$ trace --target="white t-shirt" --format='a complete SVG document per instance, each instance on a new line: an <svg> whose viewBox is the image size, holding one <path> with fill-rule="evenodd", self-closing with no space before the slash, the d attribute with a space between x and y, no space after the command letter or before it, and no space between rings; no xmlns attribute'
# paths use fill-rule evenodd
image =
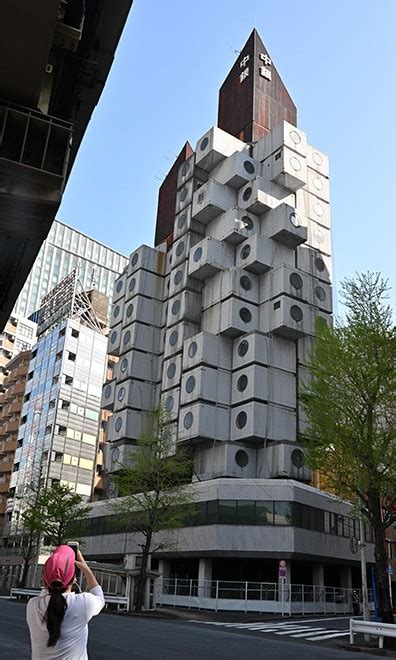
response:
<svg viewBox="0 0 396 660"><path fill-rule="evenodd" d="M44 617L50 597L47 591L43 590L39 596L31 598L28 603L26 616L30 634L32 649L32 660L87 660L88 623L92 617L99 614L105 604L102 588L97 585L89 592L79 594L67 593L63 594L67 601L67 606L61 626L61 635L54 647L48 647L47 643L49 635Z"/></svg>

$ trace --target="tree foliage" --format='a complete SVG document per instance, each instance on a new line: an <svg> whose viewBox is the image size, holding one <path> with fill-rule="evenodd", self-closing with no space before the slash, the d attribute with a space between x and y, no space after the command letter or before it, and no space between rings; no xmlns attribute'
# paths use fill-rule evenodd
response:
<svg viewBox="0 0 396 660"><path fill-rule="evenodd" d="M339 495L355 503L373 527L375 535L375 546L379 586L385 588L384 530L396 521L396 455L395 424L396 416L395 379L396 335L390 307L386 303L388 286L379 274L368 273L343 281L342 293L346 311L346 321L331 328L319 320L316 330L316 338L308 366L310 378L303 388L301 398L309 424L302 440L307 449L307 459L312 468L320 470L326 484ZM390 616L383 611L383 619ZM385 596L382 592L383 605Z"/></svg>
<svg viewBox="0 0 396 660"><path fill-rule="evenodd" d="M193 496L187 484L191 480L192 466L191 460L184 450L175 450L175 445L166 414L162 408L151 413L148 429L140 437L134 452L130 456L130 465L122 466L116 479L119 494L121 498L112 504L112 509L116 513L119 524L142 534L142 559L135 607L138 612L142 609L149 554L164 548L170 544L162 532L182 527L193 506ZM154 539L154 533L161 532L161 540Z"/></svg>

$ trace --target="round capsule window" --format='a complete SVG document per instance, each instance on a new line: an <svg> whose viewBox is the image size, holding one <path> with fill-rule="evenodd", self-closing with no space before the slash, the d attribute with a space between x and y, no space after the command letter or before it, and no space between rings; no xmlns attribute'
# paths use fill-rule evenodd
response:
<svg viewBox="0 0 396 660"><path fill-rule="evenodd" d="M126 311L126 315L129 319L133 312L134 308L133 304L129 304Z"/></svg>
<svg viewBox="0 0 396 660"><path fill-rule="evenodd" d="M122 419L121 417L117 417L115 421L115 428L116 432L119 432L121 430L122 426Z"/></svg>
<svg viewBox="0 0 396 660"><path fill-rule="evenodd" d="M246 172L250 174L254 174L255 170L255 166L254 165L251 161L247 160L245 162L244 160L243 166Z"/></svg>
<svg viewBox="0 0 396 660"><path fill-rule="evenodd" d="M239 356L243 358L246 354L249 348L249 344L247 340L242 340L238 347L237 351Z"/></svg>
<svg viewBox="0 0 396 660"><path fill-rule="evenodd" d="M303 281L301 277L298 273L292 273L290 276L289 280L292 287L296 289L301 289L303 285Z"/></svg>
<svg viewBox="0 0 396 660"><path fill-rule="evenodd" d="M317 203L314 203L313 208L314 213L319 217L321 217L324 215L324 211L322 206L319 202L315 202Z"/></svg>
<svg viewBox="0 0 396 660"><path fill-rule="evenodd" d="M180 194L180 201L183 202L186 200L188 194L188 190L186 186L185 188L183 188Z"/></svg>
<svg viewBox="0 0 396 660"><path fill-rule="evenodd" d="M171 347L175 346L178 340L178 333L177 331L173 331L170 336L169 339L169 343Z"/></svg>
<svg viewBox="0 0 396 660"><path fill-rule="evenodd" d="M313 152L312 155L312 159L317 166L321 166L323 162L322 156L317 152Z"/></svg>
<svg viewBox="0 0 396 660"><path fill-rule="evenodd" d="M301 468L304 466L305 460L304 454L302 450L295 448L291 453L291 461L293 465L297 468Z"/></svg>
<svg viewBox="0 0 396 660"><path fill-rule="evenodd" d="M208 137L204 137L200 144L200 150L203 151L206 149L209 143L209 139Z"/></svg>
<svg viewBox="0 0 396 660"><path fill-rule="evenodd" d="M237 383L237 389L239 392L243 392L246 388L248 384L248 377L244 374L243 374L238 378Z"/></svg>
<svg viewBox="0 0 396 660"><path fill-rule="evenodd" d="M195 387L196 383L195 377L193 376L189 376L186 382L185 388L187 393L192 393Z"/></svg>
<svg viewBox="0 0 396 660"><path fill-rule="evenodd" d="M247 259L250 254L251 250L251 246L248 244L243 246L240 252L240 258L243 260Z"/></svg>
<svg viewBox="0 0 396 660"><path fill-rule="evenodd" d="M245 215L245 216L242 217L241 221L244 225L244 229L248 231L250 231L253 229L254 225L254 224L251 218L250 217Z"/></svg>
<svg viewBox="0 0 396 660"><path fill-rule="evenodd" d="M303 317L303 313L301 309L301 308L296 305L292 305L290 309L290 314L293 320L297 322L301 321Z"/></svg>
<svg viewBox="0 0 396 660"><path fill-rule="evenodd" d="M326 292L322 287L318 286L316 286L314 290L316 296L320 301L324 301L326 298Z"/></svg>
<svg viewBox="0 0 396 660"><path fill-rule="evenodd" d="M173 362L171 362L167 368L167 372L166 373L168 378L171 379L175 376L176 370L176 364Z"/></svg>
<svg viewBox="0 0 396 660"><path fill-rule="evenodd" d="M165 400L164 406L166 411L169 412L173 409L174 405L174 399L170 394Z"/></svg>
<svg viewBox="0 0 396 660"><path fill-rule="evenodd" d="M301 142L301 138L300 134L296 131L295 130L291 130L289 133L290 138L292 142L296 145L300 144Z"/></svg>
<svg viewBox="0 0 396 660"><path fill-rule="evenodd" d="M123 285L123 281L121 280L120 279L117 283L116 287L116 291L117 293L121 292Z"/></svg>
<svg viewBox="0 0 396 660"><path fill-rule="evenodd" d="M113 314L114 318L117 318L119 316L120 310L120 306L118 305L117 304L114 308Z"/></svg>
<svg viewBox="0 0 396 660"><path fill-rule="evenodd" d="M116 342L118 334L117 331L113 331L111 334L110 339L110 341L113 345Z"/></svg>
<svg viewBox="0 0 396 660"><path fill-rule="evenodd" d="M177 300L172 304L171 311L173 315L177 315L180 310L181 304L179 300Z"/></svg>
<svg viewBox="0 0 396 660"><path fill-rule="evenodd" d="M128 359L126 358L124 358L121 363L120 370L121 368L121 372L125 372L127 370L128 366Z"/></svg>
<svg viewBox="0 0 396 660"><path fill-rule="evenodd" d="M193 423L193 416L191 412L188 412L184 417L183 422L184 428L188 430L189 429L190 429Z"/></svg>
<svg viewBox="0 0 396 660"><path fill-rule="evenodd" d="M325 238L323 232L318 229L315 229L313 233L314 238L317 243L321 244L324 242Z"/></svg>
<svg viewBox="0 0 396 660"><path fill-rule="evenodd" d="M136 285L136 279L134 278L132 278L129 283L128 288L131 293L134 289Z"/></svg>
<svg viewBox="0 0 396 660"><path fill-rule="evenodd" d="M137 264L139 257L138 253L136 253L132 256L131 261L131 265L134 266Z"/></svg>
<svg viewBox="0 0 396 660"><path fill-rule="evenodd" d="M322 180L318 177L314 177L312 181L314 186L316 190L320 191L323 189L323 185Z"/></svg>
<svg viewBox="0 0 396 660"><path fill-rule="evenodd" d="M174 283L175 285L179 285L181 283L183 275L181 270L180 270L178 271L177 271L174 277Z"/></svg>
<svg viewBox="0 0 396 660"><path fill-rule="evenodd" d="M179 257L183 254L185 247L184 241L182 241L177 245L175 253L177 257Z"/></svg>
<svg viewBox="0 0 396 660"><path fill-rule="evenodd" d="M245 411L240 411L237 416L236 419L236 425L238 429L242 429L245 427L247 420L247 415Z"/></svg>
<svg viewBox="0 0 396 660"><path fill-rule="evenodd" d="M240 284L242 288L246 291L248 291L252 289L252 283L251 279L247 276L243 275L245 276L241 276L240 280Z"/></svg>
<svg viewBox="0 0 396 660"><path fill-rule="evenodd" d="M301 164L298 158L294 157L291 157L290 160L290 164L293 169L293 170L297 172L301 170Z"/></svg>
<svg viewBox="0 0 396 660"><path fill-rule="evenodd" d="M203 251L201 247L199 247L194 251L193 258L194 262L197 262L201 259Z"/></svg>
<svg viewBox="0 0 396 660"><path fill-rule="evenodd" d="M239 467L243 468L247 466L249 462L249 458L247 452L241 449L236 452L235 457L235 461Z"/></svg>
<svg viewBox="0 0 396 660"><path fill-rule="evenodd" d="M187 215L188 214L184 213L179 217L178 222L178 229L180 230L185 226L187 219Z"/></svg>
<svg viewBox="0 0 396 660"><path fill-rule="evenodd" d="M244 201L248 201L250 198L252 194L252 189L249 185L244 191L242 196L243 200Z"/></svg>
<svg viewBox="0 0 396 660"><path fill-rule="evenodd" d="M240 317L244 323L248 323L251 322L252 318L252 315L249 309L244 307L240 309L239 314Z"/></svg>
<svg viewBox="0 0 396 660"><path fill-rule="evenodd" d="M297 228L301 226L301 220L297 213L294 212L290 214L289 219L293 227Z"/></svg>
<svg viewBox="0 0 396 660"><path fill-rule="evenodd" d="M322 258L320 257L316 257L315 260L315 267L319 272L323 272L325 269L325 264Z"/></svg>
<svg viewBox="0 0 396 660"><path fill-rule="evenodd" d="M112 392L112 388L111 385L107 385L105 388L104 392L105 398L109 398L110 397Z"/></svg>
<svg viewBox="0 0 396 660"><path fill-rule="evenodd" d="M191 168L191 164L190 161L186 161L182 166L181 171L181 175L184 177L188 174Z"/></svg>
<svg viewBox="0 0 396 660"><path fill-rule="evenodd" d="M192 358L196 355L198 347L197 343L194 340L189 346L188 351L188 355L191 359Z"/></svg>
<svg viewBox="0 0 396 660"><path fill-rule="evenodd" d="M124 337L123 341L124 345L128 344L131 338L131 332L128 330L127 330L124 336Z"/></svg>
<svg viewBox="0 0 396 660"><path fill-rule="evenodd" d="M117 398L120 402L124 399L126 391L124 387L121 387L118 391Z"/></svg>

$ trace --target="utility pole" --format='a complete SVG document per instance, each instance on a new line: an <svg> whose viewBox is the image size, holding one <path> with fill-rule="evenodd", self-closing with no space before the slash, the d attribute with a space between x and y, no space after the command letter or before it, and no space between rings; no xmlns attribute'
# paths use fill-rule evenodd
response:
<svg viewBox="0 0 396 660"><path fill-rule="evenodd" d="M361 558L361 567L362 589L363 621L370 621L370 616L368 600L367 574L366 561L366 552L365 529L364 523L361 513L359 517L360 539L359 544L360 548Z"/></svg>

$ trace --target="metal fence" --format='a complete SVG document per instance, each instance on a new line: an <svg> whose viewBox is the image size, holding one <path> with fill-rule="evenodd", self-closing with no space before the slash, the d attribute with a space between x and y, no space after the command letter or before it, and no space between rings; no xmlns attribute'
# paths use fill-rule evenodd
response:
<svg viewBox="0 0 396 660"><path fill-rule="evenodd" d="M215 610L228 610L250 612L262 612L292 615L293 614L348 614L352 612L352 596L353 592L357 593L360 603L362 599L361 590L317 585L289 584L284 583L240 582L167 578L160 578L157 585L156 596L156 602L158 606L179 607ZM370 591L368 600L372 601L372 595Z"/></svg>

